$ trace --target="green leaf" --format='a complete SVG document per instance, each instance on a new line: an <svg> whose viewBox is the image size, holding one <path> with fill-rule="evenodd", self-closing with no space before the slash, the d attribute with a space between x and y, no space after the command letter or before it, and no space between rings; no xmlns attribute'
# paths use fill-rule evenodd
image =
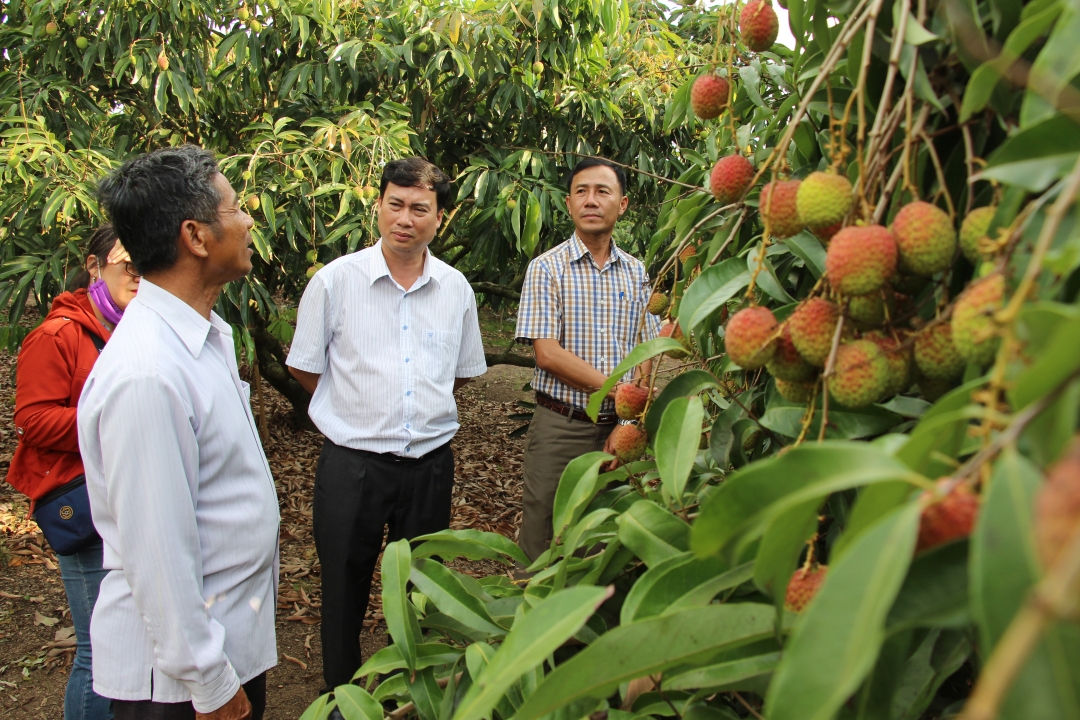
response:
<svg viewBox="0 0 1080 720"><path fill-rule="evenodd" d="M780 514L770 523L764 534L754 565L754 585L764 593L773 598L778 607L782 607L788 583L797 566L800 555L808 540L818 528L818 512L821 502L818 498L795 506Z"/></svg>
<svg viewBox="0 0 1080 720"><path fill-rule="evenodd" d="M461 623L477 630L499 636L505 631L494 623L481 600L468 592L454 571L447 568L438 561L422 558L413 561L410 578L416 587L433 602L440 611Z"/></svg>
<svg viewBox="0 0 1080 720"><path fill-rule="evenodd" d="M473 672L473 663L467 664L475 682L462 699L452 720L478 720L489 716L492 709L510 686L525 673L538 665L579 630L593 613L612 593L612 589L583 586L576 586L552 594L515 622L514 627L490 659L477 674Z"/></svg>
<svg viewBox="0 0 1080 720"><path fill-rule="evenodd" d="M724 587L717 587L717 580L727 574L727 565L718 558L697 559L692 553L686 552L666 559L648 570L636 581L628 593L621 610L620 623L625 624L648 617L667 614L672 605L678 603L680 610L688 609L693 602L700 606L708 603ZM744 567L739 572L722 580L731 587L745 581Z"/></svg>
<svg viewBox="0 0 1080 720"><path fill-rule="evenodd" d="M606 697L623 682L653 674L678 665L705 661L726 648L734 648L768 637L773 634L775 613L771 606L747 603L739 604L712 605L662 617L651 618L618 627L606 633L572 658L556 668L518 710L515 720L533 720L579 699Z"/></svg>
<svg viewBox="0 0 1080 720"><path fill-rule="evenodd" d="M364 689L355 685L347 684L337 686L334 690L334 697L337 703L337 707L345 720L383 720L383 706L377 701Z"/></svg>
<svg viewBox="0 0 1080 720"><path fill-rule="evenodd" d="M985 170L974 176L972 180L994 180L1026 189L1032 192L1042 192L1055 181L1065 176L1074 166L1080 153L1080 125L1066 115L1058 114L1020 130L1003 143L989 158Z"/></svg>
<svg viewBox="0 0 1080 720"><path fill-rule="evenodd" d="M374 674L386 674L406 667L399 645L391 644L372 655L357 671L354 675L354 679L362 678ZM416 646L417 656L417 669L439 665L454 663L462 654L462 650L440 643L423 643Z"/></svg>
<svg viewBox="0 0 1080 720"><path fill-rule="evenodd" d="M917 536L920 508L917 503L912 503L886 517L863 535L844 557L831 564L824 583L795 626L766 695L766 716L771 720L830 720L871 670L885 637L885 620L905 577Z"/></svg>
<svg viewBox="0 0 1080 720"><path fill-rule="evenodd" d="M595 422L602 404L611 390L622 378L625 374L640 364L656 356L669 351L686 351L679 341L668 338L655 338L638 345L623 359L598 391L591 395L586 411L590 418Z"/></svg>
<svg viewBox="0 0 1080 720"><path fill-rule="evenodd" d="M541 203L533 193L527 193L528 203L525 222L520 241L519 248L525 256L531 258L538 242L541 225Z"/></svg>
<svg viewBox="0 0 1080 720"><path fill-rule="evenodd" d="M897 451L896 456L914 470L930 478L936 478L953 471L954 463L942 460L957 458L963 445L970 420L977 416L968 406L973 392L986 383L982 379L963 384L938 400L922 417L906 443Z"/></svg>
<svg viewBox="0 0 1080 720"><path fill-rule="evenodd" d="M830 439L857 439L881 434L891 429L901 422L902 417L878 405L857 409L850 409L830 402L826 437ZM761 424L774 432L787 437L796 437L800 434L807 405L792 403L780 396L778 392L772 391L769 395L768 405L760 420ZM815 413L808 432L809 437L816 437L819 431L822 414L819 407Z"/></svg>
<svg viewBox="0 0 1080 720"><path fill-rule="evenodd" d="M383 611L389 633L400 650L407 668L410 672L415 672L417 664L416 646L421 635L418 623L408 599L406 588L409 579L411 555L409 542L406 538L387 544L384 550L381 568Z"/></svg>
<svg viewBox="0 0 1080 720"><path fill-rule="evenodd" d="M448 530L413 538L412 543L420 543L412 552L412 558L437 556L446 562L458 557L464 557L471 560L490 559L509 564L509 559L525 565L529 564L528 558L513 541L499 534L471 529Z"/></svg>
<svg viewBox="0 0 1080 720"><path fill-rule="evenodd" d="M666 691L699 689L716 692L721 688L752 678L773 672L778 664L781 656L780 652L772 652L705 666L664 678L663 686Z"/></svg>
<svg viewBox="0 0 1080 720"><path fill-rule="evenodd" d="M964 627L971 621L968 615L968 543L955 541L921 554L914 560L887 618L888 631L892 633L909 628L939 626Z"/></svg>
<svg viewBox="0 0 1080 720"><path fill-rule="evenodd" d="M807 231L803 231L796 235L783 241L786 246L798 257L803 261L816 280L824 274L826 253L819 240Z"/></svg>
<svg viewBox="0 0 1080 720"><path fill-rule="evenodd" d="M679 322L684 334L688 334L707 319L710 315L749 285L750 273L746 267L746 261L741 258L730 258L704 270L694 281L687 290L680 303L679 310Z"/></svg>
<svg viewBox="0 0 1080 720"><path fill-rule="evenodd" d="M421 720L438 720L438 711L443 701L443 692L437 683L433 668L428 668L418 671L414 676L405 679L414 705Z"/></svg>
<svg viewBox="0 0 1080 720"><path fill-rule="evenodd" d="M612 459L611 455L601 452L591 452L574 459L568 463L561 476L553 504L553 542L560 542L567 528L576 521L604 482L599 479L599 465Z"/></svg>
<svg viewBox="0 0 1080 720"><path fill-rule="evenodd" d="M696 395L706 388L719 388L719 383L713 375L707 371L698 369L693 369L682 373L671 379L651 404L645 419L645 429L648 437L655 437L660 427L662 417L667 406L676 398Z"/></svg>
<svg viewBox="0 0 1080 720"><path fill-rule="evenodd" d="M746 418L746 407L751 404L754 392L752 389L743 393L732 401L730 405L716 418L710 432L710 453L717 464L725 468L731 463L730 454L735 441L734 426L740 421Z"/></svg>
<svg viewBox="0 0 1080 720"><path fill-rule="evenodd" d="M665 489L673 500L681 507L683 503L682 498L689 475L696 459L701 438L704 410L699 397L677 397L666 408L657 435L653 441L658 469Z"/></svg>
<svg viewBox="0 0 1080 720"><path fill-rule="evenodd" d="M1008 392L1010 404L1014 411L1018 411L1050 392L1080 368L1080 318L1073 318L1062 322L1053 333L1052 337L1041 349L1031 365L1017 377Z"/></svg>
<svg viewBox="0 0 1080 720"><path fill-rule="evenodd" d="M963 665L971 653L971 644L965 632L935 629L927 634L903 667L891 706L897 720L917 720L922 717L943 683Z"/></svg>
<svg viewBox="0 0 1080 720"><path fill-rule="evenodd" d="M300 717L300 720L325 720L336 706L336 701L332 699L328 693L320 696L317 700L308 707Z"/></svg>
<svg viewBox="0 0 1080 720"><path fill-rule="evenodd" d="M648 567L652 567L666 559L687 551L690 527L684 522L653 502L638 502L617 518L619 537L622 544L633 551Z"/></svg>

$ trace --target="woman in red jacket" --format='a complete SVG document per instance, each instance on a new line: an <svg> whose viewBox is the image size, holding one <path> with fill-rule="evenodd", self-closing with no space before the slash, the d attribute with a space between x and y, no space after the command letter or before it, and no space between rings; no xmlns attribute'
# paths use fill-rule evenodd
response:
<svg viewBox="0 0 1080 720"><path fill-rule="evenodd" d="M110 224L100 227L90 238L86 262L72 283L78 289L58 295L43 323L27 336L18 355L15 421L19 443L9 466L8 482L31 499L33 505L46 495L82 478L83 467L79 452L76 410L82 387L100 351L127 306L137 293L139 278ZM64 715L65 720L103 720L110 717L109 700L93 693L91 668L90 619L101 580L108 571L102 568L102 543L94 536L86 547L58 558L76 634L77 649L66 689Z"/></svg>

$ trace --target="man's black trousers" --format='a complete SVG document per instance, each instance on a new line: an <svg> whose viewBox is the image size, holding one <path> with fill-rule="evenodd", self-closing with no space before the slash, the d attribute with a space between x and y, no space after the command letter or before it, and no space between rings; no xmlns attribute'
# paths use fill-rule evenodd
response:
<svg viewBox="0 0 1080 720"><path fill-rule="evenodd" d="M321 567L322 588L321 629L324 680L327 690L349 682L361 664L360 635L368 603L373 574L383 544L384 528L388 528L387 543L449 528L454 470L454 460L449 443L414 461L346 448L325 440L317 465L313 509L313 532Z"/></svg>
<svg viewBox="0 0 1080 720"><path fill-rule="evenodd" d="M195 710L191 702L170 703L154 702L149 700L133 701L112 700L111 705L114 720L195 720ZM251 720L262 720L266 705L266 674L265 671L242 686L252 707Z"/></svg>

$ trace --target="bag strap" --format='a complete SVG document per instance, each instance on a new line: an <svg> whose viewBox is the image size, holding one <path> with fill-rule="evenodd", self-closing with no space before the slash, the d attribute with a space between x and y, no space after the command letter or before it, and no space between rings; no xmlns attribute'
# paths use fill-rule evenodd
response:
<svg viewBox="0 0 1080 720"><path fill-rule="evenodd" d="M102 352L105 346L105 340L103 339L95 333L87 329L86 331L100 355L101 351ZM64 317L63 320L70 321L69 318Z"/></svg>

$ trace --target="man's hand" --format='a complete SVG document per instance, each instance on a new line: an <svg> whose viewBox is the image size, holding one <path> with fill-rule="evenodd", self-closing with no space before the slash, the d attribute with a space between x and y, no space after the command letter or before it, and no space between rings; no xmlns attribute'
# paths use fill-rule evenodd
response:
<svg viewBox="0 0 1080 720"><path fill-rule="evenodd" d="M195 713L196 720L248 720L251 716L252 708L244 690L241 686L235 695L224 705L212 712L208 713Z"/></svg>

